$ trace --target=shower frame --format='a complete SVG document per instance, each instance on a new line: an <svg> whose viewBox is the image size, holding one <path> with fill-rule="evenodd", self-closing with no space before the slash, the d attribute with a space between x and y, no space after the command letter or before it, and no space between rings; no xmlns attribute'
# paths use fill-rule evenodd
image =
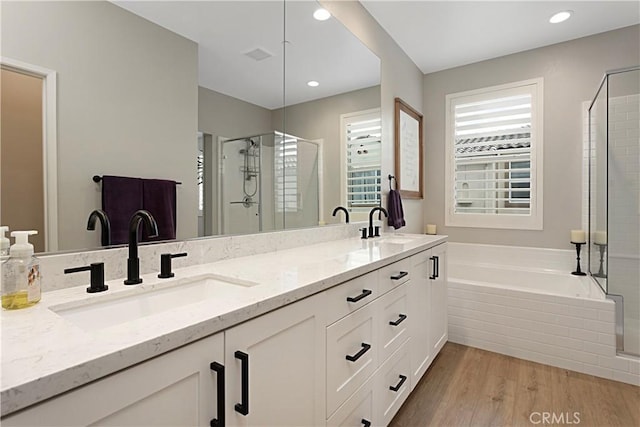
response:
<svg viewBox="0 0 640 427"><path fill-rule="evenodd" d="M615 319L616 349L619 354L630 354L638 357L638 354L626 352L624 342L625 319L624 314L624 295L611 293L608 279L609 269L608 263L609 255L608 241L609 237L609 181L610 177L609 170L610 135L609 130L609 104L610 100L609 85L609 80L611 76L629 72L640 71L640 66L632 66L606 71L603 75L595 94L587 109L588 123L589 160L588 165L588 239L587 243L588 251L587 272L603 291L608 299L612 300L615 305ZM600 261L597 267L592 264L592 251L594 251L592 239L596 230L592 229L595 214L593 210L598 200L594 201L594 191L593 185L594 163L598 162L596 146L597 142L592 139L593 133L592 111L603 90L605 91L604 97L605 101L605 117L604 121L605 129L605 158L599 160L606 164L605 189L606 187L604 209L606 226L604 231L607 239L604 252L599 253ZM604 275L600 274L604 270ZM599 251L603 250L600 246Z"/></svg>

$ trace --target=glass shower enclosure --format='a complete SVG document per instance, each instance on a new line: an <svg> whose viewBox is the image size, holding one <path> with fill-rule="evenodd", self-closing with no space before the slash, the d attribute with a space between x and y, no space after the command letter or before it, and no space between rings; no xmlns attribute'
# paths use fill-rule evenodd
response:
<svg viewBox="0 0 640 427"><path fill-rule="evenodd" d="M606 73L588 110L589 158L589 272L610 299L616 302L616 335L618 352L640 355L640 164L640 66L610 71Z"/></svg>
<svg viewBox="0 0 640 427"><path fill-rule="evenodd" d="M219 211L222 234L243 234L313 226L318 225L319 217L319 147L317 143L279 132L272 132L264 134L226 140L221 143L221 185Z"/></svg>

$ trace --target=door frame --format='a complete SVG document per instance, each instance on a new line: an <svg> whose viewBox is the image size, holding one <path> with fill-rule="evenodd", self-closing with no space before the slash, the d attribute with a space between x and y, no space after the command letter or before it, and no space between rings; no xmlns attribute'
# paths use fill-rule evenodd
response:
<svg viewBox="0 0 640 427"><path fill-rule="evenodd" d="M45 252L58 251L58 204L57 171L57 99L57 75L55 71L3 56L0 59L0 67L4 69L41 78L43 82L43 91L42 95L43 105L43 158L44 220L45 228L44 232Z"/></svg>

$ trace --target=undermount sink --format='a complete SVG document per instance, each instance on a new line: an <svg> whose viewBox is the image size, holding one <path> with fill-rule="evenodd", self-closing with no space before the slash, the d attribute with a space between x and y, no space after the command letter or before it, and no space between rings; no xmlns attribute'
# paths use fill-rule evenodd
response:
<svg viewBox="0 0 640 427"><path fill-rule="evenodd" d="M175 280L165 283L157 283L150 288L138 287L115 294L107 295L96 300L66 303L50 307L55 313L85 330L92 331L110 327L199 302L209 299L222 297L234 291L257 285L258 283L212 274L206 274Z"/></svg>
<svg viewBox="0 0 640 427"><path fill-rule="evenodd" d="M385 243L394 244L405 244L409 243L414 242L416 238L421 237L419 236L406 235L398 234L394 234L390 235L387 235L382 237L381 241Z"/></svg>

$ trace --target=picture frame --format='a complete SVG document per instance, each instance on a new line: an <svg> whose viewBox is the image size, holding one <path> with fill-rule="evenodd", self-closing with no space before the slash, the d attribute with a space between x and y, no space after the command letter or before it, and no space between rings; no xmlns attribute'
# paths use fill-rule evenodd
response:
<svg viewBox="0 0 640 427"><path fill-rule="evenodd" d="M423 115L414 109L400 98L395 98L395 174L398 190L403 198L410 199L423 199L423 179L424 175L423 156Z"/></svg>

